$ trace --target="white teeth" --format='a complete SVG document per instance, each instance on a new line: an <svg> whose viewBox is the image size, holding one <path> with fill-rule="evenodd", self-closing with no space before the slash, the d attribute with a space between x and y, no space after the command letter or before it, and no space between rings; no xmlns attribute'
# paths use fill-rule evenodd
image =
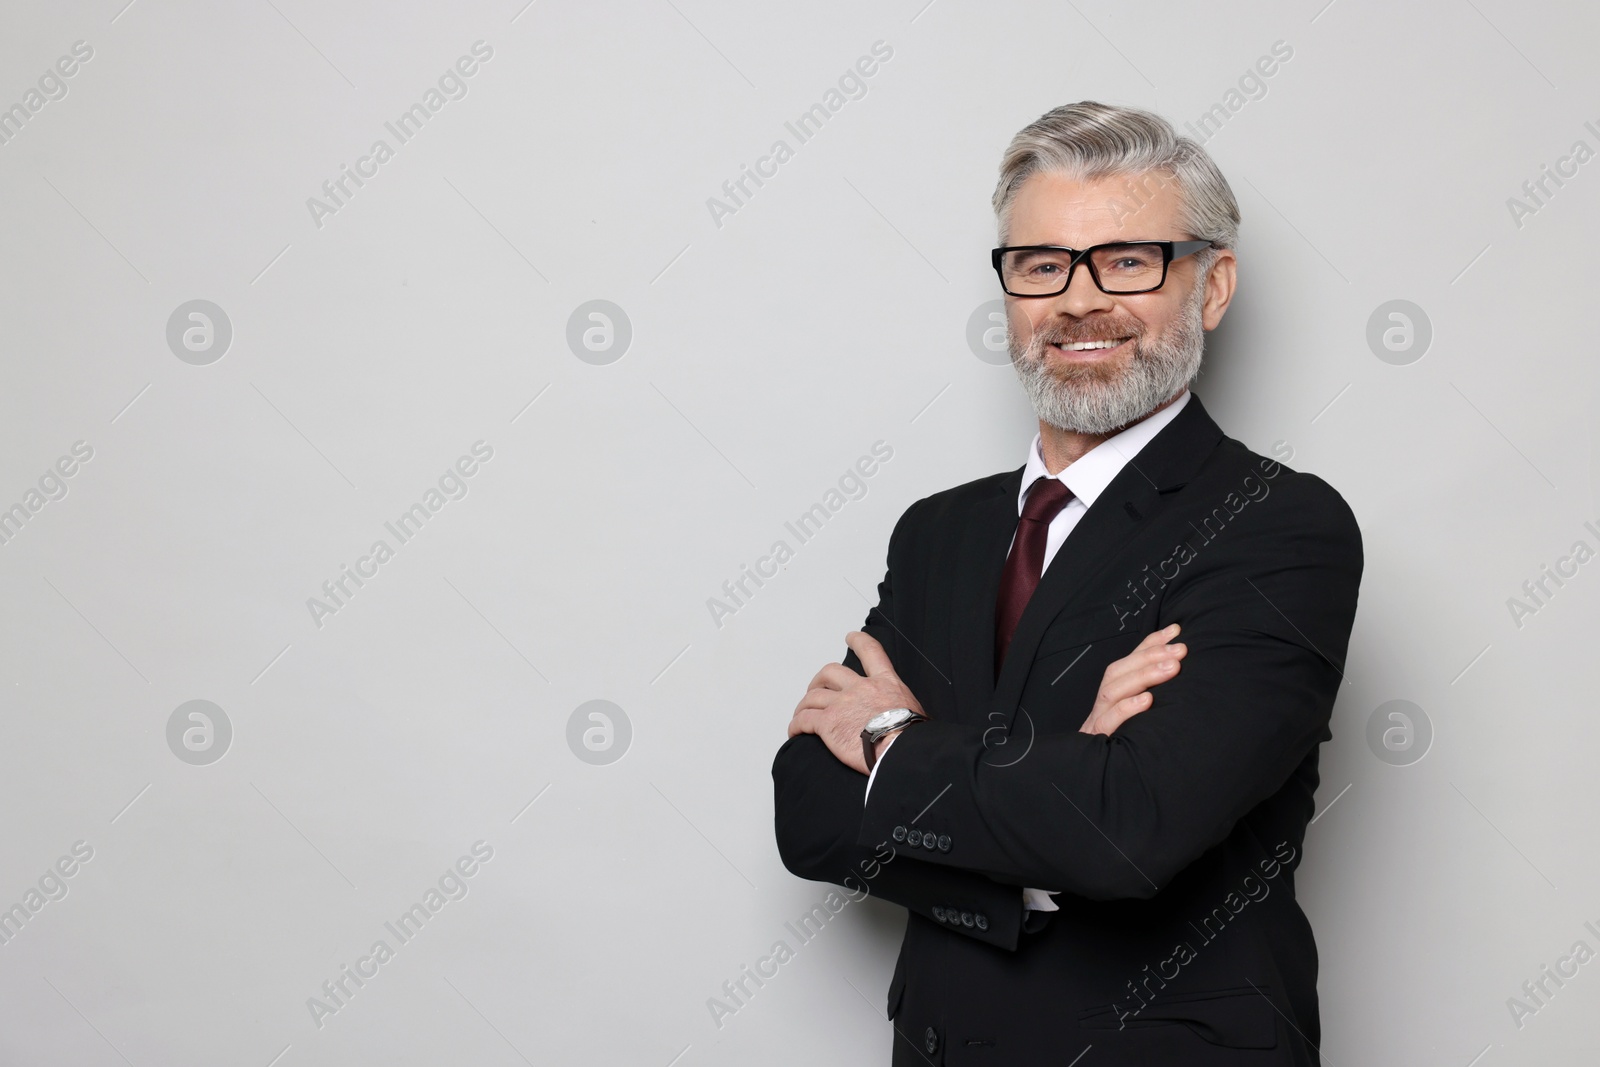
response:
<svg viewBox="0 0 1600 1067"><path fill-rule="evenodd" d="M1066 343L1058 343L1058 347L1068 351L1082 351L1113 348L1121 344L1125 339Z"/></svg>

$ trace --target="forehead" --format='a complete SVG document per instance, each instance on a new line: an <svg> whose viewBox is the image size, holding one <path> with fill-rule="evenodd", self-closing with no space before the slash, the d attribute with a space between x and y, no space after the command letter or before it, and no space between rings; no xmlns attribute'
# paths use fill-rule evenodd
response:
<svg viewBox="0 0 1600 1067"><path fill-rule="evenodd" d="M1007 241L1008 245L1053 244L1078 248L1120 240L1168 240L1186 236L1177 229L1182 203L1176 183L1161 172L1114 175L1084 182L1056 171L1041 171L1026 179L1013 200Z"/></svg>

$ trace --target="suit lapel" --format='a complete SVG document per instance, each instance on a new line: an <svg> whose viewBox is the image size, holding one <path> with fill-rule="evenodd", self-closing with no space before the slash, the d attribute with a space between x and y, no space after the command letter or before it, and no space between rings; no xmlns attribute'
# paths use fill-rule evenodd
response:
<svg viewBox="0 0 1600 1067"><path fill-rule="evenodd" d="M1008 547L1019 520L1017 501L1023 467L995 479L984 495L966 515L956 559L952 615L953 640L952 647L953 682L957 709L970 709L974 719L991 703L995 685L994 656L995 606Z"/></svg>
<svg viewBox="0 0 1600 1067"><path fill-rule="evenodd" d="M1162 495L1181 487L1222 439L1221 430L1203 408L1197 395L1192 395L1182 411L1135 456L1123 468L1081 518L1046 569L1019 622L992 693L989 714L1001 713L1008 722L1016 708L1037 649L1050 622L1077 599L1091 575L1107 566L1132 543L1163 505ZM983 659L992 673L993 613L1005 551L1003 541L991 588L988 615L989 649ZM1021 476L1012 480L1012 530L1016 526L1015 498ZM1113 608L1106 604L1108 619Z"/></svg>

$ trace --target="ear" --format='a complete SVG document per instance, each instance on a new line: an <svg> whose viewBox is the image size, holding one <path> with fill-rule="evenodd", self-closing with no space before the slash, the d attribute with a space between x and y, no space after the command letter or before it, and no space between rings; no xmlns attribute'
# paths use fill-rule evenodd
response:
<svg viewBox="0 0 1600 1067"><path fill-rule="evenodd" d="M1236 257L1231 249L1220 249L1207 275L1202 313L1203 328L1207 331L1215 329L1220 323L1233 297L1236 286Z"/></svg>

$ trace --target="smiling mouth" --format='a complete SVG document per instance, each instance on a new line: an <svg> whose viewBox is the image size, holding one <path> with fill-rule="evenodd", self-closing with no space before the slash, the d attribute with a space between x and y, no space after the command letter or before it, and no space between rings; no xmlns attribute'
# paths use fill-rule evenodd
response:
<svg viewBox="0 0 1600 1067"><path fill-rule="evenodd" d="M1118 348L1132 338L1125 337L1101 340L1066 342L1051 342L1049 346L1063 352L1083 352L1105 350Z"/></svg>

